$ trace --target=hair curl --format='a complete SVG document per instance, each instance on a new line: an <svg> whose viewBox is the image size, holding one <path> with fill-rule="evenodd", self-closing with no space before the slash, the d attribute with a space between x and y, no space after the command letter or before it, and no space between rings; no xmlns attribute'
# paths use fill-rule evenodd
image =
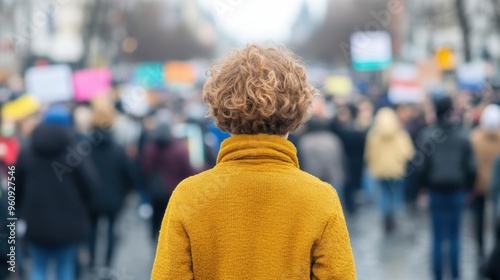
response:
<svg viewBox="0 0 500 280"><path fill-rule="evenodd" d="M298 57L283 46L271 47L266 47L250 44L243 49L238 50L223 57L212 65L209 71L209 76L204 87L203 99L210 109L208 115L214 119L216 125L222 130L234 134L256 134L260 133L280 135L284 135L295 130L309 118L309 111L316 89L308 84L305 70Z"/></svg>

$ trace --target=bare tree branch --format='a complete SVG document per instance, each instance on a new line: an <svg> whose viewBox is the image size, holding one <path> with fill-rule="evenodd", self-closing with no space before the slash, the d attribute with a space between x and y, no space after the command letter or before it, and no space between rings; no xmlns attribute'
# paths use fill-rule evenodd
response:
<svg viewBox="0 0 500 280"><path fill-rule="evenodd" d="M465 5L464 0L456 0L457 14L458 19L460 27L462 32L462 36L464 51L464 58L466 62L470 62L471 60L470 36L470 29L465 9Z"/></svg>

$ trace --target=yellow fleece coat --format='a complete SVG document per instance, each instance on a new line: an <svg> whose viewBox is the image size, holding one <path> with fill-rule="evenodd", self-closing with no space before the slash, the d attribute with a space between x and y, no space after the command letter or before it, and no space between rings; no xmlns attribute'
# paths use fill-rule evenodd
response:
<svg viewBox="0 0 500 280"><path fill-rule="evenodd" d="M370 171L373 176L378 179L398 179L405 176L407 162L411 160L415 152L413 144L409 135L401 126L394 111L389 108L381 108L376 115L374 125L367 135L365 151L365 160Z"/></svg>
<svg viewBox="0 0 500 280"><path fill-rule="evenodd" d="M222 143L216 166L212 169L184 180L173 193L163 220L151 280L176 279L332 279L347 280L356 279L354 262L342 209L334 188L299 169L295 148L292 143L278 136L259 134L257 135L234 135Z"/></svg>

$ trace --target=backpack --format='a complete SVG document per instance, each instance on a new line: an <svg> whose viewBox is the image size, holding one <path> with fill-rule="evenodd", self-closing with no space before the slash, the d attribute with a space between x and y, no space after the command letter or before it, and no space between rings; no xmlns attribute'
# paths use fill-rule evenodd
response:
<svg viewBox="0 0 500 280"><path fill-rule="evenodd" d="M437 146L435 152L430 156L429 169L429 184L436 186L447 186L451 187L462 186L465 184L465 177L463 165L464 160L463 155L460 151L457 151L453 145L447 145L444 143Z"/></svg>
<svg viewBox="0 0 500 280"><path fill-rule="evenodd" d="M471 148L466 139L461 136L457 131L447 131L447 139L440 143L433 141L435 148L434 151L427 153L425 157L425 183L429 186L444 189L456 189L468 186L473 183L472 173L473 171L472 160L472 153ZM430 137L428 141L432 141Z"/></svg>

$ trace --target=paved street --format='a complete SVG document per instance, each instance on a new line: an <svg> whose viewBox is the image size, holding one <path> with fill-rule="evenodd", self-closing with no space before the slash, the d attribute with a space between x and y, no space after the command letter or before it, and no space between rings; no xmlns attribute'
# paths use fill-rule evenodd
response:
<svg viewBox="0 0 500 280"><path fill-rule="evenodd" d="M381 280L394 279L421 280L430 279L430 238L428 216L426 210L417 210L414 214L410 214L406 211L402 211L398 217L399 227L393 235L387 237L383 232L380 225L380 217L376 207L367 205L360 210L357 216L348 219L348 223L357 267L358 279L363 280ZM132 197L119 223L119 230L122 234L117 253L113 270L107 272L112 274L112 279L121 280L144 280L149 279L153 258L154 247L151 241L148 222L140 219L136 211L137 199ZM464 217L463 230L463 249L461 259L463 280L476 280L475 274L477 270L473 239L470 212ZM492 243L491 236L488 236L488 245ZM101 270L101 274L106 272Z"/></svg>

